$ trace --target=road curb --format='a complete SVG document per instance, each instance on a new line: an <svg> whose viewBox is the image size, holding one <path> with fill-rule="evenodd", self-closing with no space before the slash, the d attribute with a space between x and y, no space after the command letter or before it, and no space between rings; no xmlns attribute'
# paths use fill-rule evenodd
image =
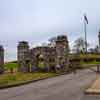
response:
<svg viewBox="0 0 100 100"><path fill-rule="evenodd" d="M3 86L0 87L0 90L10 88L16 87L29 84L35 82L47 79L51 78L55 78L55 77L68 74L68 72L66 73L60 74L53 76L51 76L43 78L32 80L27 81L20 83L11 85Z"/></svg>
<svg viewBox="0 0 100 100"><path fill-rule="evenodd" d="M8 88L18 87L19 86L30 84L30 83L37 82L37 81L45 80L45 79L54 78L58 76L65 75L71 73L72 71L69 71L64 73L60 73L61 74L55 75L55 76L49 76L50 77L40 78L40 79L30 80L30 81L25 81L26 82L18 83L18 84L13 84L13 85L6 85L6 86L2 86L0 87L0 91L1 89L7 89ZM79 69L79 70L85 70L86 68L85 69ZM87 68L88 69L88 68Z"/></svg>

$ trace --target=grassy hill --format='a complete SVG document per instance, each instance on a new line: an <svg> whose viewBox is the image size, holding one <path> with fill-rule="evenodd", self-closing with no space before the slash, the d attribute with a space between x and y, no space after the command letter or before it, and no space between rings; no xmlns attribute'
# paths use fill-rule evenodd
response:
<svg viewBox="0 0 100 100"><path fill-rule="evenodd" d="M17 63L15 62L8 62L4 64L5 69L16 68L17 68Z"/></svg>

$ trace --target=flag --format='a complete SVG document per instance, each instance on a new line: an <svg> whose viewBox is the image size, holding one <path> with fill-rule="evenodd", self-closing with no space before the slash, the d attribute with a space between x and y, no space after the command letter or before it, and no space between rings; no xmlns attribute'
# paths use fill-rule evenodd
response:
<svg viewBox="0 0 100 100"><path fill-rule="evenodd" d="M86 15L84 15L84 19L88 25L88 20Z"/></svg>

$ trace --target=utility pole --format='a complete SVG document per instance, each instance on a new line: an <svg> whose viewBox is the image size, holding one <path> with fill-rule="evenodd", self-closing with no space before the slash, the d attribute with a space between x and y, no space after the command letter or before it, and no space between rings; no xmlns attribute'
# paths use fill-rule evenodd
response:
<svg viewBox="0 0 100 100"><path fill-rule="evenodd" d="M84 22L84 27L85 39L85 53L87 53L87 29L85 19Z"/></svg>

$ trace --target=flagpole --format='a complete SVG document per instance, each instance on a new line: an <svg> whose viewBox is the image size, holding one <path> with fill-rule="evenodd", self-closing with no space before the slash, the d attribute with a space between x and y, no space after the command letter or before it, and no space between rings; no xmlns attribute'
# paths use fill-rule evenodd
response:
<svg viewBox="0 0 100 100"><path fill-rule="evenodd" d="M84 19L84 27L85 39L85 53L87 53L87 32L86 23Z"/></svg>
<svg viewBox="0 0 100 100"><path fill-rule="evenodd" d="M87 26L86 19L84 19L84 27L85 39L85 53L87 53Z"/></svg>

